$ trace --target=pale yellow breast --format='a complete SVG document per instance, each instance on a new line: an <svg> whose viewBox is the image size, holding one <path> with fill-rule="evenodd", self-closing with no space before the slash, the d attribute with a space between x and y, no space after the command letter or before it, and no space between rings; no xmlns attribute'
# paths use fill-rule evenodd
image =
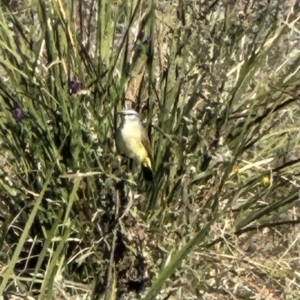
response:
<svg viewBox="0 0 300 300"><path fill-rule="evenodd" d="M137 121L133 121L129 122L125 122L121 130L122 135L124 139L141 139L141 128L142 130L140 123Z"/></svg>
<svg viewBox="0 0 300 300"><path fill-rule="evenodd" d="M145 149L141 142L141 125L137 122L125 122L122 127L117 130L116 137L116 142L119 153L120 152L130 158L137 159L138 161L142 161L147 154Z"/></svg>

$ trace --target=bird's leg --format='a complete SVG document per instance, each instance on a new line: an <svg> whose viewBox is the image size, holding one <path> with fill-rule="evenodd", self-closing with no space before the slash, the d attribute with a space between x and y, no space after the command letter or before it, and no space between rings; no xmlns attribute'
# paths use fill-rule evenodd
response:
<svg viewBox="0 0 300 300"><path fill-rule="evenodd" d="M122 154L122 159L124 163L123 174L124 174L124 178L128 178L126 180L132 181L134 177L133 174L134 173L133 170L133 164L134 160L127 157L123 155ZM126 163L125 161L126 158ZM124 161L123 159L124 157Z"/></svg>
<svg viewBox="0 0 300 300"><path fill-rule="evenodd" d="M129 169L132 173L133 168L133 164L134 160L133 159L129 159Z"/></svg>

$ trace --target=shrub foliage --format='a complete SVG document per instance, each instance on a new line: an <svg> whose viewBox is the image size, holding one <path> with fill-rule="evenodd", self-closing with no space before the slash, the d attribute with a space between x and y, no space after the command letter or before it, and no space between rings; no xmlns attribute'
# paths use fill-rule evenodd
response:
<svg viewBox="0 0 300 300"><path fill-rule="evenodd" d="M142 0L122 1L70 1L12 0L2 2L0 12L0 102L1 110L0 237L0 294L8 298L13 295L30 299L259 299L295 299L299 293L299 275L296 271L299 247L297 231L299 196L299 104L299 4L279 0L263 1L146 1ZM154 155L155 180L153 186L144 182L138 166L129 164L115 152L114 133L118 122L117 111L126 106L134 108L139 112L151 139Z"/></svg>

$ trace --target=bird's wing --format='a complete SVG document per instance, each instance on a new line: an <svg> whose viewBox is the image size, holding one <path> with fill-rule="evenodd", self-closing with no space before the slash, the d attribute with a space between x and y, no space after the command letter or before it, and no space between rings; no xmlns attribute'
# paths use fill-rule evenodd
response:
<svg viewBox="0 0 300 300"><path fill-rule="evenodd" d="M141 141L149 156L152 162L153 159L151 146L146 130L143 128L142 127Z"/></svg>

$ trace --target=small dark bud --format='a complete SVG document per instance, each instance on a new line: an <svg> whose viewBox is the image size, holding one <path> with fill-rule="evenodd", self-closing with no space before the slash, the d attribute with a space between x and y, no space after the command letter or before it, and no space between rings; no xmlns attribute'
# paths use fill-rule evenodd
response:
<svg viewBox="0 0 300 300"><path fill-rule="evenodd" d="M15 108L14 110L13 108L12 114L14 118L17 122L22 122L26 117L25 113L23 112L21 108Z"/></svg>
<svg viewBox="0 0 300 300"><path fill-rule="evenodd" d="M69 84L69 93L72 94L76 94L81 90L82 86L81 82L76 80L71 80Z"/></svg>

